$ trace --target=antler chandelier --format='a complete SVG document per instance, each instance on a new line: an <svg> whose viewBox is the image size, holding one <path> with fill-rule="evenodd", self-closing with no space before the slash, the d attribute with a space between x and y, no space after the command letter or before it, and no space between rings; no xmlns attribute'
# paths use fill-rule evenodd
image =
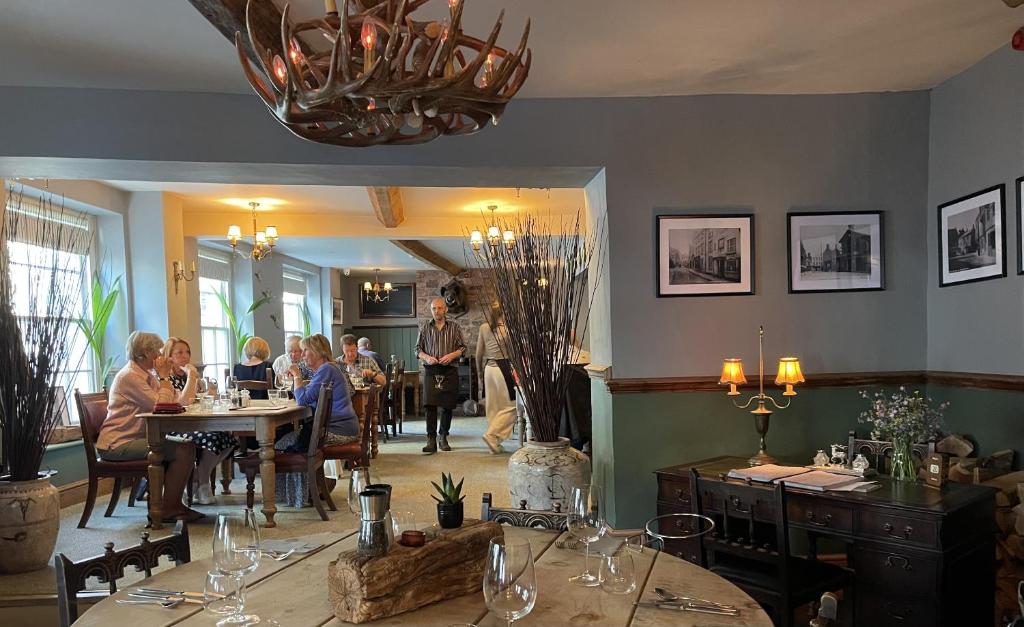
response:
<svg viewBox="0 0 1024 627"><path fill-rule="evenodd" d="M486 41L464 34L461 29L464 0L449 0L450 21L416 21L409 15L430 0L344 0L340 14L334 0L326 0L326 16L292 25L287 4L282 12L280 32L282 56L260 46L254 33L254 4L272 0L249 0L246 11L248 38L261 67L262 77L250 61L240 32L234 40L244 72L256 92L284 126L300 137L320 143L357 147L384 144L414 144L430 141L442 135L462 135L478 132L490 122L496 125L510 99L518 92L528 76L532 55L526 47L531 25L528 20L517 49L513 52L495 45L503 20L503 10ZM315 49L326 40L333 44L328 49ZM302 37L303 32L323 36Z"/></svg>

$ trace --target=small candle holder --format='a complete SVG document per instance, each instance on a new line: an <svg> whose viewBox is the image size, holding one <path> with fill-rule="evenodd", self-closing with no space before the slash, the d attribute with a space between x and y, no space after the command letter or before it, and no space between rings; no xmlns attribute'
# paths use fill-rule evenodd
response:
<svg viewBox="0 0 1024 627"><path fill-rule="evenodd" d="M426 539L425 533L417 530L407 530L402 532L399 542L401 545L409 547L420 547L424 546Z"/></svg>

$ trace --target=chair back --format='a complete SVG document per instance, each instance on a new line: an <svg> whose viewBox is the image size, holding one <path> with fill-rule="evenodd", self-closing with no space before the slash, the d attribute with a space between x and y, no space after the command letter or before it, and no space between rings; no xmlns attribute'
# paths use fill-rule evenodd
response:
<svg viewBox="0 0 1024 627"><path fill-rule="evenodd" d="M320 390L315 411L313 417L312 429L307 456L312 457L316 455L318 450L322 445L328 431L332 408L333 401L332 384L322 384Z"/></svg>
<svg viewBox="0 0 1024 627"><path fill-rule="evenodd" d="M370 442L372 434L372 429L373 417L378 410L381 387L376 384L371 384L368 390L368 394L363 416L361 417L363 424L363 428L361 434L361 447L364 453L364 458L368 460L368 456L365 452L369 450Z"/></svg>
<svg viewBox="0 0 1024 627"><path fill-rule="evenodd" d="M87 467L91 470L95 463L97 458L95 443L103 422L106 418L108 406L108 397L106 391L91 393L82 393L76 388L74 392L75 400L78 411L83 437L83 442L87 459Z"/></svg>
<svg viewBox="0 0 1024 627"><path fill-rule="evenodd" d="M868 459L871 468L882 474L890 474L894 447L893 442L880 440L857 438L855 430L849 430L848 435L847 453L848 457L847 463L851 463L857 454L862 454ZM911 445L911 454L918 467L922 467L925 460L935 452L935 440L930 440L926 443L916 443Z"/></svg>
<svg viewBox="0 0 1024 627"><path fill-rule="evenodd" d="M124 577L126 566L134 566L137 572L144 572L147 577L151 576L153 567L158 566L160 556L165 556L177 565L190 562L191 557L187 525L179 520L172 535L150 542L148 532L142 532L140 544L116 551L112 542L106 543L104 554L76 562L61 553L54 557L58 600L59 621L60 627L69 627L79 616L78 608L79 594L86 589L86 580L96 576L100 582L108 584L108 591L99 593L102 597L117 592L117 580ZM95 598L96 592L89 595Z"/></svg>
<svg viewBox="0 0 1024 627"><path fill-rule="evenodd" d="M492 494L485 491L482 501L481 520L486 521L495 521L501 524L505 524L515 527L524 527L565 531L567 527L567 514L557 509L553 511L535 510L526 510L526 500L521 500L519 509L493 507Z"/></svg>

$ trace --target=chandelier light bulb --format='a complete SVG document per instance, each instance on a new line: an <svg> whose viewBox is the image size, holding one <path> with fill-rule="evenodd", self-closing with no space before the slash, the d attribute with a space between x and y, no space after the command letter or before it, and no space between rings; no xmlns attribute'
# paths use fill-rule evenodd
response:
<svg viewBox="0 0 1024 627"><path fill-rule="evenodd" d="M367 108L366 106L367 111L372 111L376 109L376 105L375 98L371 97L368 99Z"/></svg>
<svg viewBox="0 0 1024 627"><path fill-rule="evenodd" d="M388 292L392 290L392 284L389 282L385 282L384 285L383 289Z"/></svg>
<svg viewBox="0 0 1024 627"><path fill-rule="evenodd" d="M258 244L265 244L267 240L266 232L262 231L257 231L255 235L255 239Z"/></svg>
<svg viewBox="0 0 1024 627"><path fill-rule="evenodd" d="M515 244L515 237L514 232L510 230L506 230L503 234L503 242L507 249L511 250Z"/></svg>
<svg viewBox="0 0 1024 627"><path fill-rule="evenodd" d="M370 19L365 19L363 22L361 32L361 41L364 48L368 51L376 46L376 37L377 39L376 29L373 23Z"/></svg>
<svg viewBox="0 0 1024 627"><path fill-rule="evenodd" d="M364 291L368 291L366 292L372 291L372 287L371 283L368 281L364 283L363 287Z"/></svg>
<svg viewBox="0 0 1024 627"><path fill-rule="evenodd" d="M274 75L278 80L279 82L284 83L287 76L287 71L286 66L281 56L275 55L272 62Z"/></svg>
<svg viewBox="0 0 1024 627"><path fill-rule="evenodd" d="M298 43L296 39L292 38L290 41L289 50L289 54L291 59L294 64L298 64L305 59L301 51L301 48Z"/></svg>
<svg viewBox="0 0 1024 627"><path fill-rule="evenodd" d="M472 230L470 237L470 243L473 250L477 251L481 250L483 239L481 231L477 230Z"/></svg>
<svg viewBox="0 0 1024 627"><path fill-rule="evenodd" d="M241 228L237 225L230 225L228 231L228 237L233 240L236 241L241 238Z"/></svg>
<svg viewBox="0 0 1024 627"><path fill-rule="evenodd" d="M266 238L272 242L278 238L278 233L276 227L277 226L269 225L265 228Z"/></svg>

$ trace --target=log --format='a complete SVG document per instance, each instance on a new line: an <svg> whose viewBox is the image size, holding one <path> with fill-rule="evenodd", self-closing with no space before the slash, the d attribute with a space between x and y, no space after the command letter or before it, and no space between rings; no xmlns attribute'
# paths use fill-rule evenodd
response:
<svg viewBox="0 0 1024 627"><path fill-rule="evenodd" d="M1011 507L1001 506L997 506L995 512L995 517L998 529L1002 535L1007 535L1015 530L1015 522L1017 515Z"/></svg>
<svg viewBox="0 0 1024 627"><path fill-rule="evenodd" d="M1018 471L1002 475L983 482L983 485L997 488L999 491L996 495L997 506L1004 507L1015 505L1020 502L1021 494L1024 493L1024 471Z"/></svg>
<svg viewBox="0 0 1024 627"><path fill-rule="evenodd" d="M1024 536L1024 502L1014 507L1012 511L1015 517L1014 520L1014 528L1017 534Z"/></svg>
<svg viewBox="0 0 1024 627"><path fill-rule="evenodd" d="M950 465L948 476L950 481L969 484L973 482L974 477L973 472L973 468L966 468L959 463Z"/></svg>
<svg viewBox="0 0 1024 627"><path fill-rule="evenodd" d="M355 549L344 551L328 567L329 599L336 617L342 621L360 623L396 615L447 599L480 592L489 541L504 534L500 524L490 521L467 520L461 528L441 530L422 547L413 548L396 545L385 556L377 558L359 557Z"/></svg>
<svg viewBox="0 0 1024 627"><path fill-rule="evenodd" d="M1011 533L1002 541L1003 549L1017 561L1024 561L1024 537L1015 533Z"/></svg>
<svg viewBox="0 0 1024 627"><path fill-rule="evenodd" d="M969 455L973 452L974 448L973 444L965 438L956 434L950 434L938 442L935 448L936 452L949 454L960 457L965 457Z"/></svg>

